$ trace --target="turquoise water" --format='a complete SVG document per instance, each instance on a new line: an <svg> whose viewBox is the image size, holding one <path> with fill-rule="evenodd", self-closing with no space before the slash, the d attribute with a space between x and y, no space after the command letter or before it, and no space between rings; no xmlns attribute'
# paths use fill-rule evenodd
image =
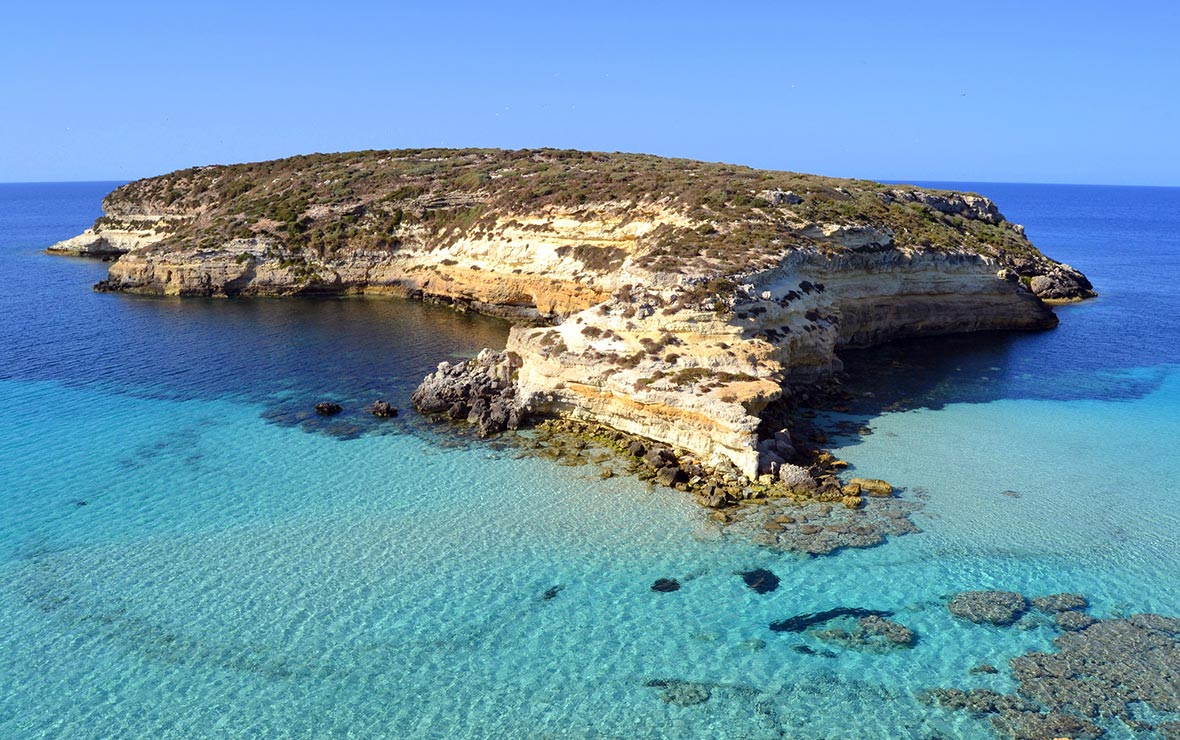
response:
<svg viewBox="0 0 1180 740"><path fill-rule="evenodd" d="M1083 592L1099 617L1146 610L1180 615L1180 355L1173 284L1180 273L1180 190L982 186L1043 248L1089 272L1103 298L1062 311L1062 328L1042 334L909 343L848 359L864 371L854 388L874 395L841 416L872 427L871 436L839 439L836 453L867 474L888 478L926 505L915 519L925 531L873 548L812 559L767 551L723 534L684 496L623 477L599 480L597 467L568 468L485 444L455 443L409 414L380 424L357 409L381 396L406 409L409 389L435 362L502 342L507 328L498 322L400 301L173 301L93 294L103 264L43 256L39 249L86 226L111 184L0 186L0 267L7 289L0 301L0 730L3 738L659 738L990 738L987 721L927 707L915 694L932 686L1011 688L1006 659L1046 647L1057 633L1044 623L1003 629L954 622L944 606L949 594L969 588ZM869 655L767 628L774 620L840 606L887 609L921 636L914 649ZM652 680L687 680L707 685L709 700L689 707L665 703ZM734 573L768 567L783 579L778 591L758 596ZM329 396L350 406L342 418L323 422L306 410ZM677 593L654 593L648 587L660 576L682 581ZM998 675L968 674L981 661L1001 667Z"/></svg>

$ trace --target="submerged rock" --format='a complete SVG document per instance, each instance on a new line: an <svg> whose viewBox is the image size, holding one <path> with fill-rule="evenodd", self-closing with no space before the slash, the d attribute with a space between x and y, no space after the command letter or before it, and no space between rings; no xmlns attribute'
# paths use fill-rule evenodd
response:
<svg viewBox="0 0 1180 740"><path fill-rule="evenodd" d="M858 628L869 638L879 638L890 645L906 647L912 647L917 641L916 633L911 629L901 624L878 615L871 615L858 619Z"/></svg>
<svg viewBox="0 0 1180 740"><path fill-rule="evenodd" d="M922 506L918 503L897 499L861 498L857 507L851 509L846 505L834 506L826 502L786 503L771 500L765 504L743 506L736 511L730 530L733 534L744 535L774 550L812 555L827 555L844 548L865 548L882 544L888 536L898 536L921 531L909 517Z"/></svg>
<svg viewBox="0 0 1180 740"><path fill-rule="evenodd" d="M747 586L759 594L764 594L772 592L777 589L780 584L780 578L769 570L761 569L752 570L740 573L743 580Z"/></svg>
<svg viewBox="0 0 1180 740"><path fill-rule="evenodd" d="M1067 631L1079 631L1085 629L1099 621L1084 612L1076 611L1063 611L1055 614L1055 623L1060 630Z"/></svg>
<svg viewBox="0 0 1180 740"><path fill-rule="evenodd" d="M1153 614L1140 614L1127 619L1098 621L1082 631L1067 632L1053 640L1058 653L1034 652L1012 659L1011 665L1021 693L1054 709L1092 718L1104 715L1131 718L1130 704L1141 701L1159 712L1180 712L1180 620Z"/></svg>
<svg viewBox="0 0 1180 740"><path fill-rule="evenodd" d="M1092 620L1092 624L1081 631L1068 631L1054 639L1055 653L1033 651L1009 661L1018 687L1013 695L984 690L934 689L926 696L947 708L992 715L991 722L999 733L1017 740L1039 740L1058 737L1083 738L1099 737L1104 731L1094 722L1107 718L1117 718L1133 728L1151 729L1138 719L1146 712L1161 716L1180 713L1180 619L1153 614L1139 614L1126 619L1096 620L1077 610L1058 611L1057 618ZM1155 730L1167 738L1162 722Z"/></svg>
<svg viewBox="0 0 1180 740"><path fill-rule="evenodd" d="M1062 612L1087 609L1089 605L1087 600L1084 596L1074 593L1059 593L1035 598L1031 602L1033 607L1042 612L1054 614Z"/></svg>
<svg viewBox="0 0 1180 740"><path fill-rule="evenodd" d="M650 688L658 688L662 689L660 696L667 703L679 706L691 706L703 703L711 698L711 693L708 685L702 683L677 680L651 680L644 685Z"/></svg>
<svg viewBox="0 0 1180 740"><path fill-rule="evenodd" d="M947 709L968 711L974 714L989 714L1003 711L1024 712L1037 711L1036 705L1012 695L1001 694L993 690L978 688L966 691L952 688L948 689L940 688L927 691L922 698L929 703L935 703Z"/></svg>
<svg viewBox="0 0 1180 740"><path fill-rule="evenodd" d="M680 589L681 585L677 580L668 578L659 578L651 585L651 590L655 592L668 593L676 591Z"/></svg>
<svg viewBox="0 0 1180 740"><path fill-rule="evenodd" d="M548 601L553 599L566 587L560 584L548 588L542 595L542 601Z"/></svg>
<svg viewBox="0 0 1180 740"><path fill-rule="evenodd" d="M1016 622L1028 609L1029 604L1026 598L1019 593L1002 591L972 591L956 594L948 604L948 609L955 616L972 622L991 624L998 626L1008 626Z"/></svg>
<svg viewBox="0 0 1180 740"><path fill-rule="evenodd" d="M798 644L792 646L792 650L798 653L806 655L812 655L830 659L838 657L836 653L829 650L817 650L807 645Z"/></svg>
<svg viewBox="0 0 1180 740"><path fill-rule="evenodd" d="M841 627L818 631L813 634L819 639L838 644L850 649L873 653L885 652L894 649L912 647L917 641L916 633L908 627L879 615L871 615L858 618L851 628Z"/></svg>
<svg viewBox="0 0 1180 740"><path fill-rule="evenodd" d="M1092 722L1062 713L1053 711L1045 713L1030 711L1003 710L991 719L993 726L1000 733L1016 740L1044 740L1062 738L1077 740L1100 737L1104 734L1103 730Z"/></svg>

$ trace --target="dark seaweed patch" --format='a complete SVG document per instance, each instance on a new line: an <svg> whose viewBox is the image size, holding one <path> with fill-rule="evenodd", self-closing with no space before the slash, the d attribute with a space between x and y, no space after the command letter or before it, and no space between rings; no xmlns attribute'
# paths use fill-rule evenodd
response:
<svg viewBox="0 0 1180 740"><path fill-rule="evenodd" d="M836 618L849 616L854 617L865 617L870 616L889 617L893 615L893 611L875 610L854 607L840 607L833 609L815 613L807 613L798 615L785 620L770 623L770 630L778 632L801 632L814 625L821 624Z"/></svg>
<svg viewBox="0 0 1180 740"><path fill-rule="evenodd" d="M780 579L773 572L763 569L757 569L740 573L743 580L748 587L760 594L770 593L777 589L780 583Z"/></svg>

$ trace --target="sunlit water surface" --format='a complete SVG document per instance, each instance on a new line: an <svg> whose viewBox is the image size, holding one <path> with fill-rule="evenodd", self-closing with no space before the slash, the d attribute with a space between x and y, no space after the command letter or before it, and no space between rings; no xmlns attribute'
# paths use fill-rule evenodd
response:
<svg viewBox="0 0 1180 740"><path fill-rule="evenodd" d="M379 396L407 410L409 390L435 363L503 344L507 326L488 319L396 300L167 300L92 293L103 263L45 256L40 249L89 225L111 184L0 185L0 660L0 737L9 738L657 738L988 738L987 721L928 707L916 695L929 686L1013 688L1005 661L1031 649L1047 649L1056 632L1046 624L1004 629L955 622L945 608L949 594L971 588L1082 592L1098 617L1148 610L1180 615L1180 294L1180 189L978 185L1046 251L1088 272L1102 296L1063 310L1057 331L913 342L847 357L860 403L836 418L869 425L869 436L838 439L836 452L862 473L891 480L926 505L916 518L924 533L817 560L769 552L720 533L685 496L624 477L599 480L597 468L567 468L482 443L458 444L409 414L381 423L362 411ZM767 628L773 620L841 606L887 609L921 636L914 649L868 655ZM655 680L688 680L709 686L709 700L688 707L664 702ZM756 595L734 573L768 567L783 579L777 592ZM344 415L324 422L308 411L324 398L345 403ZM684 586L672 594L649 590L658 577L676 577ZM981 661L1002 667L997 675L968 674Z"/></svg>

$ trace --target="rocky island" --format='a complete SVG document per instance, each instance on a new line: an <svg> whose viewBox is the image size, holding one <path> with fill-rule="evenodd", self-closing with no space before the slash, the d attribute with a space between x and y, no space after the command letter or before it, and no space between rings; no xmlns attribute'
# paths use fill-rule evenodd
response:
<svg viewBox="0 0 1180 740"><path fill-rule="evenodd" d="M797 444L774 410L797 390L841 368L837 349L872 345L900 337L1000 329L1047 329L1058 322L1048 303L1092 297L1091 285L1081 273L1044 255L988 199L978 195L641 155L549 150L439 150L312 155L244 165L196 167L123 185L104 199L104 214L86 233L50 247L51 252L116 257L100 290L183 296L387 294L437 301L515 320L506 348L490 350L468 364L443 364L414 395L420 410L475 422L485 434L547 417L585 422L673 447L701 469L808 484Z"/></svg>

